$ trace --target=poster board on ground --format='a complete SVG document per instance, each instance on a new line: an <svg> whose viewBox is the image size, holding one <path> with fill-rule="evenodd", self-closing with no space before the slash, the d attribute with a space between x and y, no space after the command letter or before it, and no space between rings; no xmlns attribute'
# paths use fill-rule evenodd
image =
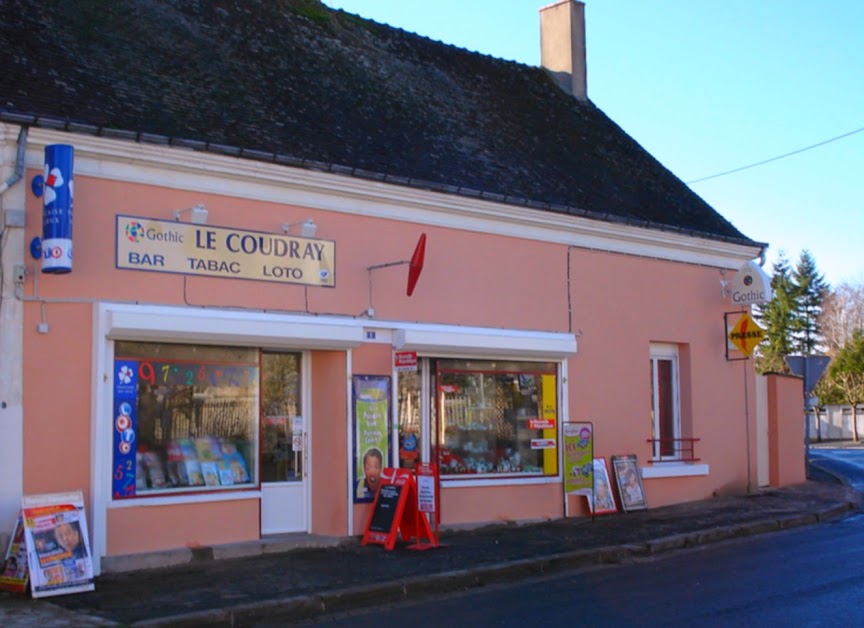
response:
<svg viewBox="0 0 864 628"><path fill-rule="evenodd" d="M605 457L593 458L593 492L591 502L592 514L608 514L617 512L617 506L614 499L612 485L608 474L608 470Z"/></svg>
<svg viewBox="0 0 864 628"><path fill-rule="evenodd" d="M34 598L94 590L92 560L82 491L74 492L34 495L25 495L22 499L22 511L31 593Z"/></svg>
<svg viewBox="0 0 864 628"><path fill-rule="evenodd" d="M564 442L563 455L565 515L570 516L569 503L569 495L585 496L589 509L592 508L594 476L592 461L593 455L593 424L589 422L567 422L562 425Z"/></svg>
<svg viewBox="0 0 864 628"><path fill-rule="evenodd" d="M612 456L612 462L622 508L626 512L634 510L648 509L640 470L636 454L619 456Z"/></svg>
<svg viewBox="0 0 864 628"><path fill-rule="evenodd" d="M0 590L16 593L24 593L27 588L29 575L27 561L27 550L24 535L24 525L20 511L6 552L2 571L0 571Z"/></svg>
<svg viewBox="0 0 864 628"><path fill-rule="evenodd" d="M418 545L427 540L431 546L437 546L437 541L433 536L426 514L419 512L417 488L412 471L404 469L385 468L382 473L379 486L367 522L361 544L366 545L370 543L383 545L388 550L394 549L398 536L406 543L413 540Z"/></svg>

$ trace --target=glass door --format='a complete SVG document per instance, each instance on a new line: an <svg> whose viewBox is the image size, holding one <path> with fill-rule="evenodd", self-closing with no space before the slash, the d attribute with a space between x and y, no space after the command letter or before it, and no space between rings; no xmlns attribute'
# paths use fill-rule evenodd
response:
<svg viewBox="0 0 864 628"><path fill-rule="evenodd" d="M262 507L261 518L262 534L306 531L306 472L307 428L303 414L302 385L302 353L275 353L263 352L261 358L261 457Z"/></svg>

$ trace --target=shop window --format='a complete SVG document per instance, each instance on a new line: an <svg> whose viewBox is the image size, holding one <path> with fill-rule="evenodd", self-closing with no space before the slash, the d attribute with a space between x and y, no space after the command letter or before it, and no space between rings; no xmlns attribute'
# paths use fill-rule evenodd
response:
<svg viewBox="0 0 864 628"><path fill-rule="evenodd" d="M441 359L433 361L433 376L431 389L435 396L431 406L434 443L442 477L556 476L557 472L558 375L556 363L545 363Z"/></svg>
<svg viewBox="0 0 864 628"><path fill-rule="evenodd" d="M653 460L675 460L681 458L682 433L681 428L679 359L678 346L663 344L651 344L650 351L651 411Z"/></svg>
<svg viewBox="0 0 864 628"><path fill-rule="evenodd" d="M233 489L258 484L259 355L257 349L118 341L115 345L113 405L114 411L113 473L112 492L115 499L166 494Z"/></svg>
<svg viewBox="0 0 864 628"><path fill-rule="evenodd" d="M398 372L397 384L398 390L398 444L399 466L405 468L413 469L420 459L422 452L422 441L420 376L419 371Z"/></svg>

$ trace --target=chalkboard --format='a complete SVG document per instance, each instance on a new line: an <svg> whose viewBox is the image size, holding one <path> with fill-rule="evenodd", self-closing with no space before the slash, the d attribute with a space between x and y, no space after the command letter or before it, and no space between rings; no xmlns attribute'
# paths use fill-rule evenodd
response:
<svg viewBox="0 0 864 628"><path fill-rule="evenodd" d="M387 484L383 484L380 488L374 507L374 511L369 525L368 530L372 532L378 532L389 533L392 529L395 515L403 487L401 485Z"/></svg>

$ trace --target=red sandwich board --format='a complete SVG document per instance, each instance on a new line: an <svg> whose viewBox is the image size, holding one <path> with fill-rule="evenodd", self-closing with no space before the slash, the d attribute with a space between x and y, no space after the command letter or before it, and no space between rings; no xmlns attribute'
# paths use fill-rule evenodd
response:
<svg viewBox="0 0 864 628"><path fill-rule="evenodd" d="M403 541L415 540L418 544L424 539L437 546L431 531L427 517L418 511L418 497L416 484L412 472L407 469L385 468L382 472L380 482L366 526L361 544L366 545L370 543L382 544L388 550L393 550L400 532Z"/></svg>

